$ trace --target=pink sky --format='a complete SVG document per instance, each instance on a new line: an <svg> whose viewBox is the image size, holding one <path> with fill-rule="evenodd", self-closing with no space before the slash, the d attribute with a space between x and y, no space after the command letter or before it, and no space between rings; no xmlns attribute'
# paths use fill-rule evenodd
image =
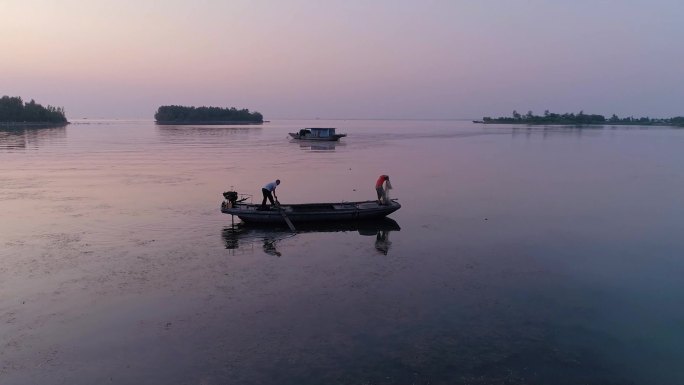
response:
<svg viewBox="0 0 684 385"><path fill-rule="evenodd" d="M0 4L0 93L65 108L68 118L151 118L159 104L204 105L245 108L262 112L266 119L291 118L472 118L507 115L513 110L541 113L545 110L659 117L684 115L684 49L684 2L677 0L611 0L543 1L539 0L313 1L160 1L2 0Z"/></svg>

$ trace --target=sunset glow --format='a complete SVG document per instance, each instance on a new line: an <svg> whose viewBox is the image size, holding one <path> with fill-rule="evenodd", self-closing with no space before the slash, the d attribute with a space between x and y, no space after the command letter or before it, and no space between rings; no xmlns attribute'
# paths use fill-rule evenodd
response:
<svg viewBox="0 0 684 385"><path fill-rule="evenodd" d="M232 106L260 111L268 118L477 118L510 114L512 110L541 112L546 109L562 112L583 110L603 114L668 117L682 114L684 80L681 71L684 6L678 0L577 2L444 1L412 2L377 1L287 2L265 1L69 1L11 0L0 3L0 75L1 93L64 107L69 117L150 118L158 105L168 104Z"/></svg>

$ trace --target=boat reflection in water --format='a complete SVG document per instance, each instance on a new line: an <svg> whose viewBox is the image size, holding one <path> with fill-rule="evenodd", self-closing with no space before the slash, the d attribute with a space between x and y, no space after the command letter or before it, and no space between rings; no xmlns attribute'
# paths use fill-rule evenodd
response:
<svg viewBox="0 0 684 385"><path fill-rule="evenodd" d="M375 236L374 247L377 252L387 256L391 243L388 234L392 231L400 231L400 227L397 222L389 218L361 221L349 221L334 223L324 223L298 224L296 233L291 232L285 224L275 227L241 222L224 228L222 232L222 236L226 249L236 251L242 249L252 249L259 244L267 255L282 256L276 246L279 241L293 237L301 233L334 232L352 232L356 231L361 235L370 237Z"/></svg>
<svg viewBox="0 0 684 385"><path fill-rule="evenodd" d="M337 146L343 146L346 144L332 141L322 142L324 141L318 142L303 141L291 140L291 142L298 142L300 150L311 152L330 152L335 151Z"/></svg>

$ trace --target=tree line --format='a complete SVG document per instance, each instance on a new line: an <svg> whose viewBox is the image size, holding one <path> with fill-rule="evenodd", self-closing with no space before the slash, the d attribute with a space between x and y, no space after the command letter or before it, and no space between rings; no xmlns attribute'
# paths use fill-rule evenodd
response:
<svg viewBox="0 0 684 385"><path fill-rule="evenodd" d="M241 109L239 110L234 107L229 108L211 107L192 107L173 105L167 106L160 106L154 116L157 122L166 123L201 122L238 122L263 123L263 117L261 113L257 112L251 112L247 109Z"/></svg>
<svg viewBox="0 0 684 385"><path fill-rule="evenodd" d="M578 114L572 113L568 113L562 114L552 113L546 110L542 116L536 115L530 110L524 116L514 110L511 117L500 117L498 118L484 117L481 123L498 123L521 124L558 124L579 125L602 124L629 125L661 125L684 126L684 117L680 116L669 118L655 118L643 117L639 118L629 117L621 118L614 114L609 118L603 116L598 114L585 114L582 110Z"/></svg>
<svg viewBox="0 0 684 385"><path fill-rule="evenodd" d="M63 107L54 107L49 105L45 107L37 103L32 98L30 102L24 103L21 97L17 97L3 96L0 100L0 122L15 123L67 123Z"/></svg>

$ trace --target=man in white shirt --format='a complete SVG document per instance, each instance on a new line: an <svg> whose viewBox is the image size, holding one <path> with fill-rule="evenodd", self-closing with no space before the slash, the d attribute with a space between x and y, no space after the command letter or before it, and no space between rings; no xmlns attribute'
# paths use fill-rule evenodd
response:
<svg viewBox="0 0 684 385"><path fill-rule="evenodd" d="M277 196L275 193L276 187L280 184L280 180L279 179L277 180L269 183L265 185L262 189L263 199L261 207L266 209L266 204L267 198L270 202L272 206L275 204L274 200L274 196L277 201Z"/></svg>

